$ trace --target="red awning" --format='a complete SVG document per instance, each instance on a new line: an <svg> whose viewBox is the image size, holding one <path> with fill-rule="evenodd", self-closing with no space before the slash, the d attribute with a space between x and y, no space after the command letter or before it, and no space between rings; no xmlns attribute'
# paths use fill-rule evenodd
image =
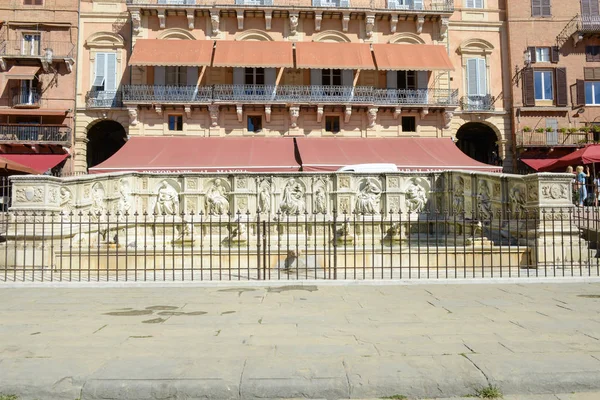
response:
<svg viewBox="0 0 600 400"><path fill-rule="evenodd" d="M37 174L38 172L29 167L4 158L0 155L0 175L5 176L3 175L18 173L33 174Z"/></svg>
<svg viewBox="0 0 600 400"><path fill-rule="evenodd" d="M557 161L557 159L552 159L544 158L546 159L537 158L533 158L531 159L521 159L522 162L527 165L531 168L537 171L544 168Z"/></svg>
<svg viewBox="0 0 600 400"><path fill-rule="evenodd" d="M129 63L130 66L206 66L210 65L214 45L214 41L210 40L179 40L157 39L138 39L135 44Z"/></svg>
<svg viewBox="0 0 600 400"><path fill-rule="evenodd" d="M40 174L41 174L56 166L68 157L68 154L1 154L0 157L5 159L28 167Z"/></svg>
<svg viewBox="0 0 600 400"><path fill-rule="evenodd" d="M344 166L348 165L372 163L395 163L401 171L436 171L453 169L454 170L471 170L493 172L501 172L502 167L484 164L472 159L465 154L448 138L297 138L296 142L302 163L302 171L335 171Z"/></svg>
<svg viewBox="0 0 600 400"><path fill-rule="evenodd" d="M596 144L592 144L564 156L556 160L552 163L542 168L545 171L560 171L562 168L563 172L567 166L573 166L591 164L600 162L600 145Z"/></svg>
<svg viewBox="0 0 600 400"><path fill-rule="evenodd" d="M116 154L102 163L88 170L92 173L101 173L123 171L152 172L157 173L204 172L257 172L298 171L300 166L296 160L293 140L286 138L246 138L242 137L232 138L198 137L132 137Z"/></svg>

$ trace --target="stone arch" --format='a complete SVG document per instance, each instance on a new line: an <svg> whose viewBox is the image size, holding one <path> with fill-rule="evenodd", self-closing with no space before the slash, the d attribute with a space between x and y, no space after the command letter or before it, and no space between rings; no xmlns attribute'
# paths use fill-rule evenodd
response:
<svg viewBox="0 0 600 400"><path fill-rule="evenodd" d="M394 35L387 43L396 44L425 44L425 41L418 35L408 32L404 32Z"/></svg>
<svg viewBox="0 0 600 400"><path fill-rule="evenodd" d="M114 119L101 119L96 120L89 124L86 130L87 145L86 146L86 157L87 167L89 168L99 164L115 154L127 141L127 136L126 125Z"/></svg>
<svg viewBox="0 0 600 400"><path fill-rule="evenodd" d="M89 48L125 48L125 42L124 38L120 35L115 33L102 31L104 32L97 32L89 36L85 42L85 46Z"/></svg>
<svg viewBox="0 0 600 400"><path fill-rule="evenodd" d="M494 50L494 46L489 42L485 40L475 38L477 39L470 39L465 41L461 43L458 49L459 54L490 54Z"/></svg>
<svg viewBox="0 0 600 400"><path fill-rule="evenodd" d="M332 30L327 30L315 35L313 42L351 42L350 38L346 35L338 31Z"/></svg>
<svg viewBox="0 0 600 400"><path fill-rule="evenodd" d="M245 31L238 34L235 38L236 41L275 41L268 33L261 30L255 29L250 29Z"/></svg>
<svg viewBox="0 0 600 400"><path fill-rule="evenodd" d="M170 28L163 31L158 37L158 39L165 39L192 40L196 40L192 33L186 30L179 28Z"/></svg>
<svg viewBox="0 0 600 400"><path fill-rule="evenodd" d="M501 157L503 153L501 147L503 143L502 136L500 130L494 125L485 121L478 122L467 122L461 125L456 133L457 145L462 151L470 157L476 160L487 164L498 165L501 163Z"/></svg>

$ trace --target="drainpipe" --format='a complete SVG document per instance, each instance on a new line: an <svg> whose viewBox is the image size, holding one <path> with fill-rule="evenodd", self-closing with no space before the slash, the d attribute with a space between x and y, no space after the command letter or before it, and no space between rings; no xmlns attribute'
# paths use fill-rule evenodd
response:
<svg viewBox="0 0 600 400"><path fill-rule="evenodd" d="M80 57L79 52L79 41L81 33L81 1L78 1L77 14L77 36L75 42L75 46L74 50L76 55L75 58L75 82L73 92L74 93L73 100L73 106L72 110L73 116L72 132L71 141L72 141L71 146L69 153L70 153L71 173L73 173L75 168L75 162L74 158L75 154L76 133L77 121L77 93L78 89L79 67L80 67L78 62Z"/></svg>

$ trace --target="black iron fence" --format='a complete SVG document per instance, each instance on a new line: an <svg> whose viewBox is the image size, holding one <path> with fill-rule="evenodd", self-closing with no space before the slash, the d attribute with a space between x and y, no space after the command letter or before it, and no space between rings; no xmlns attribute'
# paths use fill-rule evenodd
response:
<svg viewBox="0 0 600 400"><path fill-rule="evenodd" d="M265 215L245 212L221 215L190 213L172 215L101 213L39 213L16 211L6 214L1 223L0 264L0 281L216 281L303 280L376 280L464 278L577 277L599 276L600 213L596 207L518 212L512 215L490 215L488 219L475 220L459 215L429 212L418 215L392 212L369 215L333 212L328 214Z"/></svg>

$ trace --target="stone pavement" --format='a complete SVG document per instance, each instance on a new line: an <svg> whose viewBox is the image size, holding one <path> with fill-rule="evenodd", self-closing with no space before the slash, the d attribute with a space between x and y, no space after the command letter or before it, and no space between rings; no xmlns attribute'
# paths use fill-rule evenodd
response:
<svg viewBox="0 0 600 400"><path fill-rule="evenodd" d="M20 399L244 399L307 398L318 399L373 398L402 395L412 398L435 398L471 395L479 388L494 384L511 400L600 400L600 394L569 394L573 392L600 392L600 283L364 285L329 285L306 282L291 286L280 282L262 287L243 284L231 287L186 285L158 287L110 287L101 285L29 288L0 285L0 393L18 395Z"/></svg>

